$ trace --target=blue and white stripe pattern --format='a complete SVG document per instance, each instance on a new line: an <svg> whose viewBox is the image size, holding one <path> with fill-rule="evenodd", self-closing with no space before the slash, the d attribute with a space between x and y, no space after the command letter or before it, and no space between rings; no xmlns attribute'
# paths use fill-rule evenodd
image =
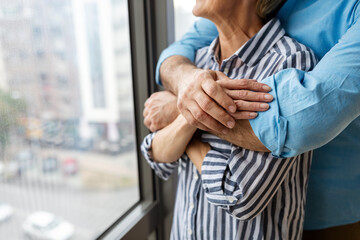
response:
<svg viewBox="0 0 360 240"><path fill-rule="evenodd" d="M165 180L178 167L179 177L171 239L201 239L205 240L252 239L301 239L304 215L305 199L308 177L311 161L312 152L308 152L295 157L283 159L273 157L268 153L252 151L238 147L211 134L207 133L202 133L202 141L209 143L211 148L203 162L201 176L185 154L176 162L167 164L154 162L151 157L151 145L155 132L145 138L142 145L142 151L145 157L158 176ZM219 48L218 39L214 40L210 46L197 51L195 64L200 68L222 71L233 79L247 78L261 80L285 68L296 68L307 71L314 67L316 60L314 54L309 48L286 36L278 20L273 18L252 38L233 55L218 66L217 59Z"/></svg>

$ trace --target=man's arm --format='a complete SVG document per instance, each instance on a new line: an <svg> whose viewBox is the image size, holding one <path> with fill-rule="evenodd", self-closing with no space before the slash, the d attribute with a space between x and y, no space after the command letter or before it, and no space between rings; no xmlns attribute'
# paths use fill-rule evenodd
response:
<svg viewBox="0 0 360 240"><path fill-rule="evenodd" d="M157 82L164 85L166 89L178 96L178 107L180 111L190 123L199 128L205 130L212 130L221 133L226 132L235 125L235 119L228 113L235 113L236 107L231 98L218 86L214 82L219 79L227 78L224 74L213 71L197 69L192 62L195 58L195 51L200 48L209 45L218 34L215 26L211 21L201 18L193 24L193 26L188 33L186 33L180 41L174 43L168 48L163 51L158 62L156 76ZM264 111L268 109L268 105L266 103L272 101L272 96L264 93L270 91L269 87L263 84L259 84L251 80L243 80L243 93L249 92L256 97L241 99L249 103L250 108L237 113L236 117L240 119L251 119L257 116L257 111ZM259 105L260 102L265 104L265 107Z"/></svg>
<svg viewBox="0 0 360 240"><path fill-rule="evenodd" d="M226 134L219 133L211 131L211 133L237 146L254 151L263 152L270 152L268 148L267 149L255 134L249 122L249 120L236 120L236 123L234 128L232 129Z"/></svg>
<svg viewBox="0 0 360 240"><path fill-rule="evenodd" d="M258 118L250 121L252 128L261 141L274 155L282 157L294 156L300 153L323 146L339 134L356 118L360 115L360 21L358 20L347 31L339 41L321 60L311 73L293 69L287 69L263 81L273 88L274 101L270 105L270 109L266 112L259 113Z"/></svg>
<svg viewBox="0 0 360 240"><path fill-rule="evenodd" d="M144 110L144 123L152 132L157 131L170 124L177 117L179 113L177 110L176 101L174 100L177 97L166 91L160 91L162 92L157 92L150 96L150 97L146 102ZM260 151L267 152L269 151L260 141L256 136L253 131L250 125L248 120L237 120L235 126L225 134L212 131L212 133L238 146L255 151ZM237 114L241 115L241 112L237 112L232 115L236 118L238 118ZM224 89L230 95L234 93L229 92L232 90ZM236 98L236 96L232 95L232 98Z"/></svg>
<svg viewBox="0 0 360 240"><path fill-rule="evenodd" d="M255 134L260 140L275 156L286 157L294 156L312 149L322 146L334 138L356 118L360 115L360 63L359 59L360 53L360 21L355 21L339 41L323 58L315 69L308 73L293 69L285 70L264 80L272 89L271 93L276 101L271 102L269 111L261 112L257 118L250 120L251 126Z"/></svg>

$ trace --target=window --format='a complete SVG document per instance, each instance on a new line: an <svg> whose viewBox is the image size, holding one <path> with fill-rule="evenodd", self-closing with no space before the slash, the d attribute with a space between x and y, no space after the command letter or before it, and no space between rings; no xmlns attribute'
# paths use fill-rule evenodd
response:
<svg viewBox="0 0 360 240"><path fill-rule="evenodd" d="M0 0L0 187L0 239L23 239L24 235L33 236L37 234L48 237L61 225L67 229L62 234L72 236L72 239L93 239L100 235L140 200L138 166L137 139L131 51L130 44L130 29L127 0ZM152 182L150 174L146 181Z"/></svg>
<svg viewBox="0 0 360 240"><path fill-rule="evenodd" d="M179 40L193 24L196 19L196 17L192 15L192 10L195 4L195 0L173 0L174 6L175 27L175 40Z"/></svg>

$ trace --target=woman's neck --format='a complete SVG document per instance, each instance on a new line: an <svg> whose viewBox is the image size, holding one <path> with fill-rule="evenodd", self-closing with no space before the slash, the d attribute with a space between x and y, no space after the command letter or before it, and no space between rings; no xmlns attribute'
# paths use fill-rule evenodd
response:
<svg viewBox="0 0 360 240"><path fill-rule="evenodd" d="M212 20L215 24L217 28L219 33L220 53L220 65L223 60L228 58L233 54L261 29L264 24L261 18L257 15L255 10L255 6L243 4L229 14L225 16L217 16Z"/></svg>

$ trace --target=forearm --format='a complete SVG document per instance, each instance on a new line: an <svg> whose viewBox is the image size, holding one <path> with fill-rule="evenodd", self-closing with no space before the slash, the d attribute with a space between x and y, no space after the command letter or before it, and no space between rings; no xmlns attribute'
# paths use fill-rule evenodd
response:
<svg viewBox="0 0 360 240"><path fill-rule="evenodd" d="M175 162L185 151L186 147L191 139L193 135L196 130L196 128L188 124L184 118L180 114L171 124L161 130L157 132L153 140L152 146L152 150L151 150L154 161L159 162L166 163Z"/></svg>
<svg viewBox="0 0 360 240"><path fill-rule="evenodd" d="M163 86L169 91L170 91L177 96L178 93L179 81L180 80L184 78L184 74L191 73L193 69L196 69L196 66L187 58L183 56L178 55L176 56L172 56L168 58L161 64L160 71L160 77L162 81Z"/></svg>
<svg viewBox="0 0 360 240"><path fill-rule="evenodd" d="M227 134L221 134L213 132L213 134L218 136L219 137L240 147L254 151L265 152L270 152L261 142L258 138L254 133L248 120L237 120L234 128L230 130Z"/></svg>
<svg viewBox="0 0 360 240"><path fill-rule="evenodd" d="M189 144L186 149L186 153L190 159L192 163L193 163L200 174L201 174L201 170L203 161L207 154L211 149L209 145L209 144L201 142L199 139L193 139Z"/></svg>

